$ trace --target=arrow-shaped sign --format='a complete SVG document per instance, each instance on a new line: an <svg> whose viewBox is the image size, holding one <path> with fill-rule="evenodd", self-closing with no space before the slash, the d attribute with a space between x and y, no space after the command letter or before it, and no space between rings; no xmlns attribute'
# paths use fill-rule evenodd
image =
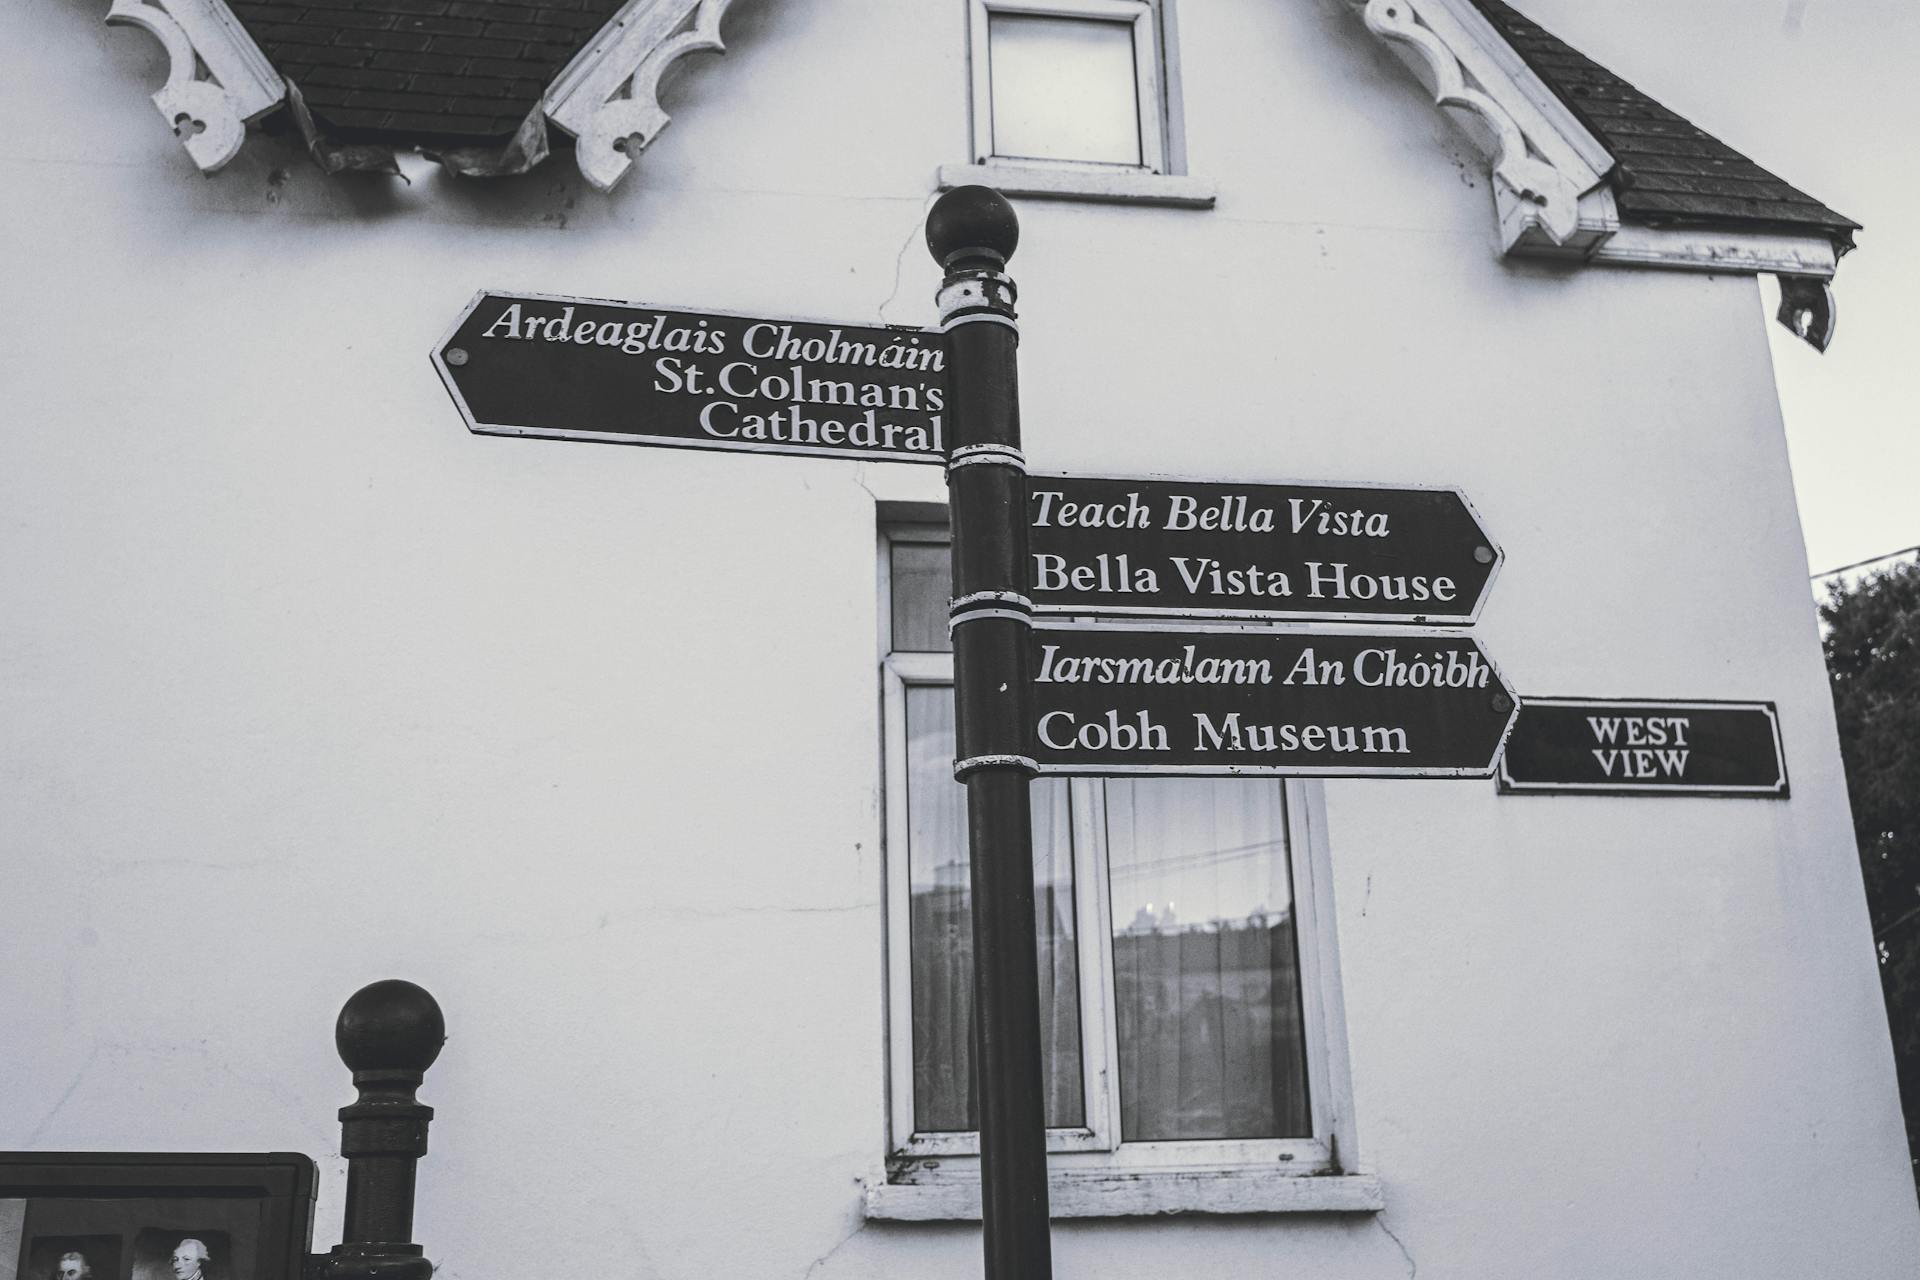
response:
<svg viewBox="0 0 1920 1280"><path fill-rule="evenodd" d="M1032 630L1032 755L1042 773L1096 774L1477 777L1489 777L1516 714L1516 699L1474 637L1456 632L1316 633L1262 630L1121 629L1037 623Z"/></svg>
<svg viewBox="0 0 1920 1280"><path fill-rule="evenodd" d="M1129 616L1164 620L1275 619L1454 625L1474 622L1503 557L1459 489L1250 483L1034 474L1028 486L1030 596L1040 613Z"/></svg>
<svg viewBox="0 0 1920 1280"><path fill-rule="evenodd" d="M434 352L433 360L471 431L486 433L742 451L942 463L947 351L940 332L672 310L643 304L556 296L483 292L472 301Z"/></svg>

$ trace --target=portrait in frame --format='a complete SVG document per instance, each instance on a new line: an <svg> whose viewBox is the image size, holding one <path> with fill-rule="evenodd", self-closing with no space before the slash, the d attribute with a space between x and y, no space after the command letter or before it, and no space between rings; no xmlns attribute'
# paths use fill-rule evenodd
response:
<svg viewBox="0 0 1920 1280"><path fill-rule="evenodd" d="M311 1160L300 1154L114 1153L0 1153L0 1280L300 1280L311 1243L315 1174Z"/></svg>

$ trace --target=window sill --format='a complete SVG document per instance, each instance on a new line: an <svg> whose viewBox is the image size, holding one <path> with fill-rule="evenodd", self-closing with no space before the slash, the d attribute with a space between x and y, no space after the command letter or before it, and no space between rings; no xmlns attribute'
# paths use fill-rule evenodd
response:
<svg viewBox="0 0 1920 1280"><path fill-rule="evenodd" d="M1194 1170L1150 1172L1052 1173L1049 1178L1049 1209L1053 1219L1201 1214L1236 1215L1311 1212L1376 1212L1386 1207L1379 1178L1369 1175L1279 1176L1263 1170ZM869 1219L893 1221L978 1221L982 1215L978 1178L951 1177L908 1183L874 1183L866 1188L866 1215Z"/></svg>
<svg viewBox="0 0 1920 1280"><path fill-rule="evenodd" d="M967 185L984 185L1011 196L1200 208L1213 208L1216 198L1214 184L1188 176L1150 173L1142 171L1055 168L1006 164L949 164L938 167L937 182L940 191Z"/></svg>

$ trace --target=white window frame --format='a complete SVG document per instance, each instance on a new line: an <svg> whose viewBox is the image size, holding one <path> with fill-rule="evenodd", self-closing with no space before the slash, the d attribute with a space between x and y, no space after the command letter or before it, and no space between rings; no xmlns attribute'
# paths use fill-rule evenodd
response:
<svg viewBox="0 0 1920 1280"><path fill-rule="evenodd" d="M970 163L940 165L937 184L943 189L978 183L1015 195L1211 208L1216 198L1213 185L1187 176L1174 0L967 0L970 101ZM994 14L1126 22L1132 24L1136 104L1141 144L1141 164L994 155L993 149L992 73L988 23Z"/></svg>
<svg viewBox="0 0 1920 1280"><path fill-rule="evenodd" d="M1102 1216L1138 1212L1247 1212L1371 1210L1381 1207L1378 1181L1355 1170L1358 1157L1338 966L1323 784L1317 780L1265 780L1284 792L1306 1060L1311 1137L1123 1142L1116 1070L1119 1061L1112 972L1113 941L1107 858L1105 782L1095 777L1067 781L1072 840L1085 1125L1046 1134L1056 1216ZM952 685L952 654L892 651L891 547L897 543L947 544L945 526L922 523L885 525L878 540L881 698L884 740L888 1100L887 1177L868 1191L869 1216L948 1219L978 1216L978 1147L975 1133L914 1133L906 697L909 687Z"/></svg>
<svg viewBox="0 0 1920 1280"><path fill-rule="evenodd" d="M1168 173L1167 113L1161 66L1163 57L1157 5L1151 0L970 0L970 61L972 80L972 151L975 164L1056 165L1097 170ZM1141 157L1139 164L998 155L994 150L990 21L994 14L1130 23L1134 56L1134 85Z"/></svg>

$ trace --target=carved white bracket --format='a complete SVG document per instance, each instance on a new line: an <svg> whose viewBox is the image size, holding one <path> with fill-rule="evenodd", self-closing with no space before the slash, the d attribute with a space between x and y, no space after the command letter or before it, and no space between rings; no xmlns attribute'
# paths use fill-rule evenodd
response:
<svg viewBox="0 0 1920 1280"><path fill-rule="evenodd" d="M732 0L631 0L597 37L556 79L544 99L548 118L577 137L576 158L582 173L597 190L608 191L629 171L634 159L671 121L657 100L662 76L676 60L695 50L724 50L718 27Z"/></svg>
<svg viewBox="0 0 1920 1280"><path fill-rule="evenodd" d="M1492 140L1492 177L1506 197L1500 210L1508 244L1535 230L1556 246L1570 243L1580 228L1580 196L1599 177L1581 162L1583 184L1548 158L1547 147L1534 147L1516 115L1522 105L1495 100L1499 78L1488 74L1492 67L1478 67L1470 85L1467 61L1480 51L1443 6L1415 0L1367 0L1363 13L1365 24L1375 35L1417 53L1426 66L1437 106L1469 112Z"/></svg>
<svg viewBox="0 0 1920 1280"><path fill-rule="evenodd" d="M286 85L222 0L114 0L105 21L110 25L135 25L146 29L166 50L170 64L166 82L151 99L201 171L214 172L234 158L243 143L246 123L270 110L286 97Z"/></svg>

